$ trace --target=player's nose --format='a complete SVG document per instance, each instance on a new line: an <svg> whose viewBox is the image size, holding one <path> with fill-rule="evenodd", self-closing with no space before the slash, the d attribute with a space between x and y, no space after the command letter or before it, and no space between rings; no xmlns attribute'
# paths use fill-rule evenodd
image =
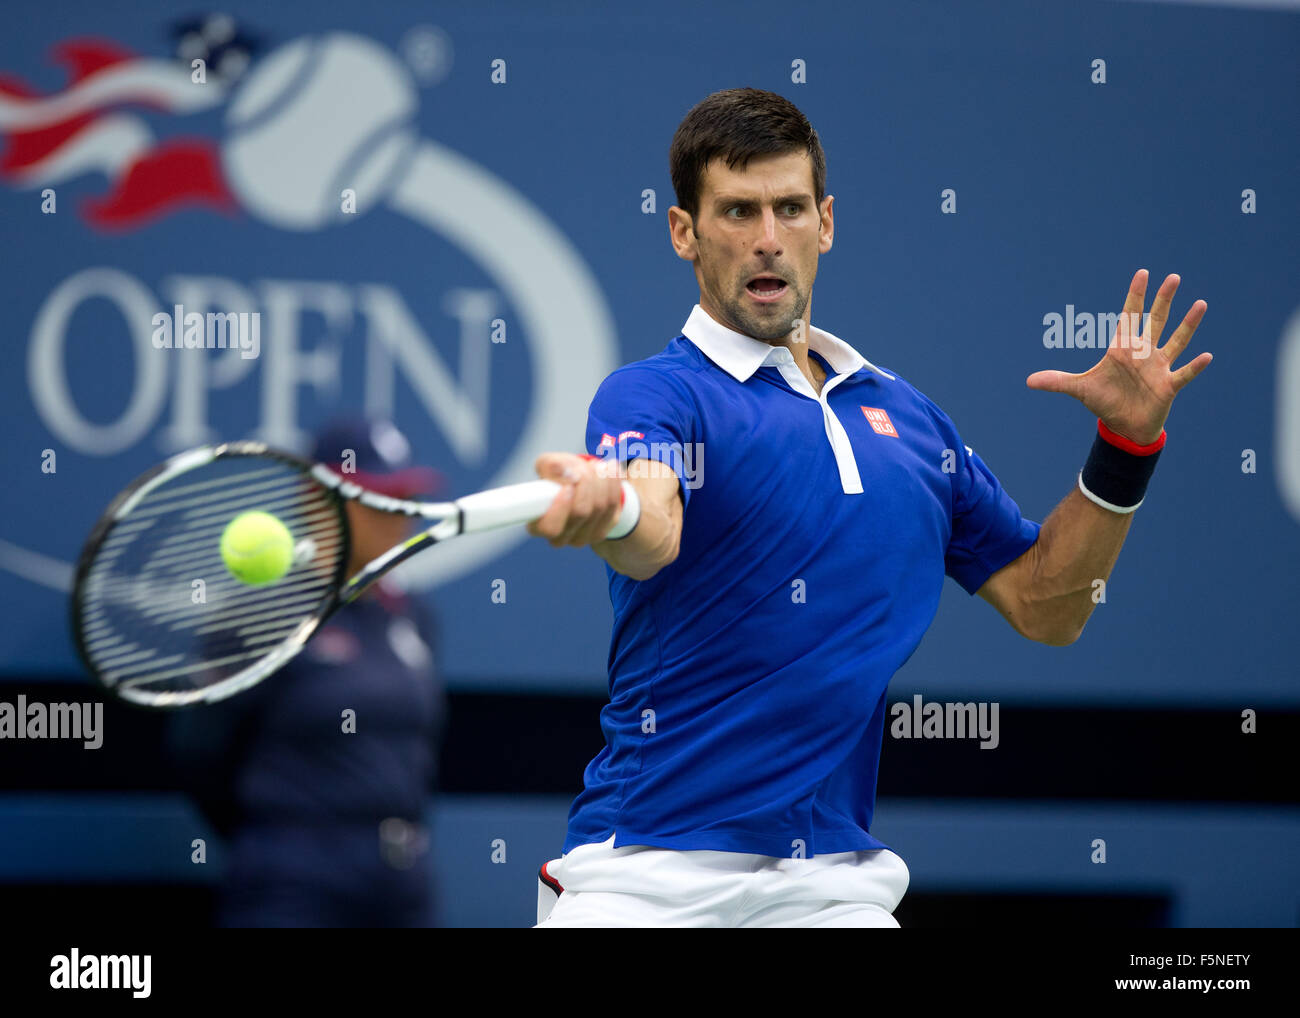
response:
<svg viewBox="0 0 1300 1018"><path fill-rule="evenodd" d="M777 236L775 212L770 208L763 210L760 233L756 243L756 251L769 255L781 254L781 250Z"/></svg>

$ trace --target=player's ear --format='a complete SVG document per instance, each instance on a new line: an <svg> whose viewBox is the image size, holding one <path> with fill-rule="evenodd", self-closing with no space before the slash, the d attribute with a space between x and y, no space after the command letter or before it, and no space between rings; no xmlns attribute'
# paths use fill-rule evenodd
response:
<svg viewBox="0 0 1300 1018"><path fill-rule="evenodd" d="M693 220L689 213L677 206L673 206L668 211L670 240L677 255L684 260L693 261L697 258L697 249L695 227Z"/></svg>
<svg viewBox="0 0 1300 1018"><path fill-rule="evenodd" d="M823 254L830 250L833 244L834 229L833 208L834 196L828 195L823 198L820 209L819 238L819 252Z"/></svg>

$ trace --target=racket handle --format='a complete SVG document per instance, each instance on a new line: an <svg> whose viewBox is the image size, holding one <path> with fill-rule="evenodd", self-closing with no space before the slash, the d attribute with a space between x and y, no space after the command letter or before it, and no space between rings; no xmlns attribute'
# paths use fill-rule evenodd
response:
<svg viewBox="0 0 1300 1018"><path fill-rule="evenodd" d="M463 513L463 533L472 533L530 522L544 514L562 488L561 484L546 480L537 480L488 490L461 498L454 503ZM606 536L610 539L623 537L632 531L639 519L640 511L639 499L635 489L627 480L622 480L622 509L614 525Z"/></svg>

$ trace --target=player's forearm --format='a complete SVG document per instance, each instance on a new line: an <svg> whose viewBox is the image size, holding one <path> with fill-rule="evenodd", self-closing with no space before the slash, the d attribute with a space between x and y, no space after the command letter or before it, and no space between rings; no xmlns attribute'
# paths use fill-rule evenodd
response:
<svg viewBox="0 0 1300 1018"><path fill-rule="evenodd" d="M626 463L626 481L636 489L640 511L637 524L630 534L616 540L606 539L621 511L623 478L618 477L618 463L567 453L552 452L540 455L537 462L538 475L564 485L548 510L526 528L532 535L547 538L553 546L590 546L617 571L636 580L647 580L677 557L682 522L683 506L679 480L669 465L643 458Z"/></svg>
<svg viewBox="0 0 1300 1018"><path fill-rule="evenodd" d="M1065 645L1077 639L1099 600L1097 581L1108 581L1133 519L1133 513L1121 514L1100 507L1087 498L1076 488L1052 512L1042 526L1038 539L1027 554L1026 579L1021 590L1022 615L1019 628L1030 638L1053 645Z"/></svg>
<svg viewBox="0 0 1300 1018"><path fill-rule="evenodd" d="M636 488L641 500L641 514L635 530L624 538L592 544L592 549L616 571L638 581L648 579L675 560L678 554L681 528L681 503L676 493L676 478L670 476L672 490L668 500L663 497L663 481L656 482L647 477L641 478L629 476L629 480Z"/></svg>

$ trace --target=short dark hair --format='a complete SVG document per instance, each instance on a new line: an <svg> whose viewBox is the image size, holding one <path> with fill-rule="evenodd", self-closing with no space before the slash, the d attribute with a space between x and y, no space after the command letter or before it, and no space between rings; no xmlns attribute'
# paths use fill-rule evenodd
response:
<svg viewBox="0 0 1300 1018"><path fill-rule="evenodd" d="M811 157L816 204L819 208L825 194L826 162L820 139L808 120L792 102L773 92L746 87L715 92L696 105L678 126L671 144L669 157L672 181L679 206L691 215L693 224L697 218L705 168L712 159L721 158L733 170L738 164L743 171L752 158L804 151Z"/></svg>

